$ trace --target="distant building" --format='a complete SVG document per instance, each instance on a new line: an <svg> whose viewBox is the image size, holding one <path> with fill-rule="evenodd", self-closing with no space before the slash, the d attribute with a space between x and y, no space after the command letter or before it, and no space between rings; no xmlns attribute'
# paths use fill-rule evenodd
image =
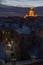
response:
<svg viewBox="0 0 43 65"><path fill-rule="evenodd" d="M37 13L36 15L33 8L30 8L29 14L28 12L24 17L24 18L31 17L35 17L39 15Z"/></svg>
<svg viewBox="0 0 43 65"><path fill-rule="evenodd" d="M28 47L30 47L32 43L32 30L27 26L23 25L21 28L15 29L16 34L15 38L16 36L16 59L18 60L22 59L21 60L25 59L29 59L29 54L27 57L27 51L26 51ZM26 49L26 47L27 47L27 48Z"/></svg>

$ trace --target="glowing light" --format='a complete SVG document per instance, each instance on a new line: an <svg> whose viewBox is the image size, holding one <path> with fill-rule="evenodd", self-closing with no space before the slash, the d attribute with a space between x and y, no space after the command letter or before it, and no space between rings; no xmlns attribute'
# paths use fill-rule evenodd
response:
<svg viewBox="0 0 43 65"><path fill-rule="evenodd" d="M33 8L31 8L29 12L29 16L33 16L31 17L35 16L35 14Z"/></svg>
<svg viewBox="0 0 43 65"><path fill-rule="evenodd" d="M3 29L2 31L3 35L5 32Z"/></svg>
<svg viewBox="0 0 43 65"><path fill-rule="evenodd" d="M11 44L8 44L9 47L11 47Z"/></svg>
<svg viewBox="0 0 43 65"><path fill-rule="evenodd" d="M6 42L8 40L6 37Z"/></svg>
<svg viewBox="0 0 43 65"><path fill-rule="evenodd" d="M24 20L26 17L27 16L24 16Z"/></svg>
<svg viewBox="0 0 43 65"><path fill-rule="evenodd" d="M33 8L30 8L29 14L28 12L24 17L26 19L28 17L35 17L39 15L37 13L36 15Z"/></svg>
<svg viewBox="0 0 43 65"><path fill-rule="evenodd" d="M9 43L8 41L8 46L11 47L10 41Z"/></svg>
<svg viewBox="0 0 43 65"><path fill-rule="evenodd" d="M39 14L34 15L37 17L38 15Z"/></svg>
<svg viewBox="0 0 43 65"><path fill-rule="evenodd" d="M12 39L11 43L13 44L14 42Z"/></svg>

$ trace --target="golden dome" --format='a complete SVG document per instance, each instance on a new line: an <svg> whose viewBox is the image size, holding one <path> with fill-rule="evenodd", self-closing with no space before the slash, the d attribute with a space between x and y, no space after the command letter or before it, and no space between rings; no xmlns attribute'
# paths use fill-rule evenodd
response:
<svg viewBox="0 0 43 65"><path fill-rule="evenodd" d="M33 16L31 17L35 16L35 14L33 8L30 8L29 15L29 16Z"/></svg>
<svg viewBox="0 0 43 65"><path fill-rule="evenodd" d="M25 18L30 17L28 16L32 17L39 16L36 14L35 13L33 8L30 8L29 14L28 12L24 17Z"/></svg>

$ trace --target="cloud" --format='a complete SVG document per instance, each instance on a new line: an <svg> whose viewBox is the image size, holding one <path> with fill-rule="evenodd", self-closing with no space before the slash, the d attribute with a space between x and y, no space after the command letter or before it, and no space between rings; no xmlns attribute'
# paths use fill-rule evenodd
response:
<svg viewBox="0 0 43 65"><path fill-rule="evenodd" d="M1 3L5 5L13 6L24 7L32 7L43 6L43 0L3 0ZM0 1L1 1L2 0L0 0Z"/></svg>
<svg viewBox="0 0 43 65"><path fill-rule="evenodd" d="M18 0L12 0L15 1L20 1Z"/></svg>
<svg viewBox="0 0 43 65"><path fill-rule="evenodd" d="M0 0L1 3L3 0Z"/></svg>

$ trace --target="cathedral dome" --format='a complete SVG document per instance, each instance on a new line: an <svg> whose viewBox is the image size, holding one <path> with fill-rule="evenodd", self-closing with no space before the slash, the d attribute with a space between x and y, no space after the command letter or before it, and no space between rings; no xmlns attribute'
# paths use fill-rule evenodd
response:
<svg viewBox="0 0 43 65"><path fill-rule="evenodd" d="M30 11L23 17L25 18L30 17L32 17L39 16L35 13L34 8L30 8Z"/></svg>

